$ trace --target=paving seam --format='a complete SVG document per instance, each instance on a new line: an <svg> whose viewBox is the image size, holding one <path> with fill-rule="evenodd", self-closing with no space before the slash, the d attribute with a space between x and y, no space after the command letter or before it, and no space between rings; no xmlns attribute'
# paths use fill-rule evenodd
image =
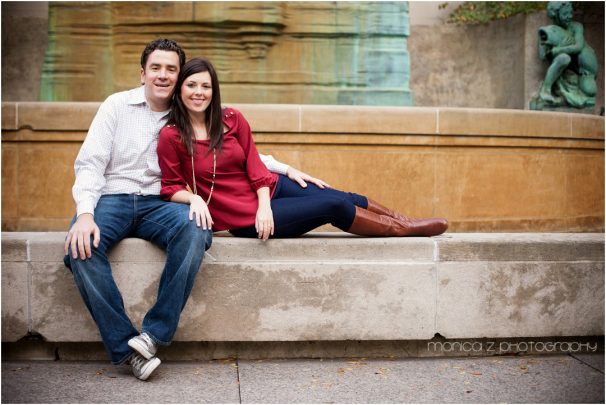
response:
<svg viewBox="0 0 606 405"><path fill-rule="evenodd" d="M239 403L242 404L241 385L240 375L239 370L239 358L236 357L235 361L236 361L237 382L238 388Z"/></svg>
<svg viewBox="0 0 606 405"><path fill-rule="evenodd" d="M600 370L601 369L596 368L590 364L587 363L583 361L583 360L576 357L571 353L567 353L568 355L581 363L597 371L602 374L604 374L604 371Z"/></svg>
<svg viewBox="0 0 606 405"><path fill-rule="evenodd" d="M32 287L33 271L31 259L31 248L30 241L28 238L26 241L26 252L27 274L27 313L28 333L31 333L33 330L32 302Z"/></svg>

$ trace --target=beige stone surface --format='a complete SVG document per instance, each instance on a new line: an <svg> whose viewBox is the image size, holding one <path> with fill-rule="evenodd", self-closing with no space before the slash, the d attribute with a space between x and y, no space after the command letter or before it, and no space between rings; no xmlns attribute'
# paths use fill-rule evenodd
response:
<svg viewBox="0 0 606 405"><path fill-rule="evenodd" d="M31 284L32 298L31 303L32 331L41 334L47 341L97 341L101 340L98 330L79 293L70 271L66 268L62 260L49 262L31 262Z"/></svg>
<svg viewBox="0 0 606 405"><path fill-rule="evenodd" d="M571 118L572 114L526 111L522 113L518 110L476 108L472 109L442 108L439 112L439 133L444 134L471 135L551 137L566 138L571 136Z"/></svg>
<svg viewBox="0 0 606 405"><path fill-rule="evenodd" d="M28 331L29 324L28 301L29 297L28 286L28 264L24 262L12 262L9 266L3 264L1 275L1 299L2 313L1 317L2 323L1 327L2 341L12 342L17 340L26 335ZM3 263L5 261L4 248L5 245L3 241Z"/></svg>
<svg viewBox="0 0 606 405"><path fill-rule="evenodd" d="M271 240L264 245L255 240L217 236L207 254L181 318L176 341L234 341L375 340L429 339L437 332L448 338L559 336L592 336L604 334L604 234L456 234L448 233L436 238L405 238L373 239L321 234L294 240ZM25 314L31 313L31 329L51 342L97 342L100 338L69 271L62 263L63 232L50 233L2 233L3 341L14 341L24 336L22 320ZM165 258L164 253L150 243L128 238L109 254L114 276L123 295L125 308L137 328L145 315L154 302ZM15 254L27 247L28 255Z"/></svg>
<svg viewBox="0 0 606 405"><path fill-rule="evenodd" d="M410 338L432 338L433 324L435 280L432 264L377 263L356 261L351 263L293 262L274 262L215 264L205 267L197 279L193 294L184 311L177 336L179 340L259 341L338 340L366 340ZM270 290L271 294L259 293Z"/></svg>
<svg viewBox="0 0 606 405"><path fill-rule="evenodd" d="M240 111L245 117L251 127L253 134L267 132L289 133L294 132L296 133L301 132L301 107L296 105L278 105L280 104L258 106L258 104L229 104L227 105Z"/></svg>
<svg viewBox="0 0 606 405"><path fill-rule="evenodd" d="M79 130L87 131L99 107L99 102L56 102L50 103L28 102L18 103L18 128L29 127L34 130L72 131Z"/></svg>
<svg viewBox="0 0 606 405"><path fill-rule="evenodd" d="M434 240L426 238L408 238L406 244L402 244L397 238L371 238L356 236L340 232L312 232L300 238L280 240L280 243L269 243L254 239L245 242L241 239L217 234L213 236L213 246L207 252L207 258L217 263L262 262L273 260L285 263L289 262L308 261L314 258L318 258L323 262L327 263L359 261L388 262L398 261L407 262L429 262L433 260L434 250ZM389 252L388 256L379 254L381 252ZM357 247L352 250L352 245Z"/></svg>
<svg viewBox="0 0 606 405"><path fill-rule="evenodd" d="M234 104L249 119L259 151L324 180L336 188L365 195L410 216L443 216L449 218L451 231L559 231L588 232L604 230L604 161L603 118L562 113L452 109L397 108ZM2 130L2 184L4 191L2 225L4 230L66 230L75 209L71 194L74 179L73 163L98 103L25 103L23 109L33 124L21 117L19 130ZM444 113L450 121L462 133L451 133L444 128ZM48 119L49 124L35 117L36 111ZM556 131L554 122L564 126ZM368 120L375 115L384 119ZM59 122L63 115L70 119ZM553 138L546 134L553 130Z"/></svg>
<svg viewBox="0 0 606 405"><path fill-rule="evenodd" d="M448 149L436 159L436 190L437 198L446 209L445 216L454 220L465 217L486 218L539 218L547 216L558 217L565 215L566 193L561 189L565 181L566 168L561 162L561 154L547 150L540 153L525 150L488 148L470 149Z"/></svg>
<svg viewBox="0 0 606 405"><path fill-rule="evenodd" d="M571 135L576 138L604 139L604 125L601 118L597 116L578 115L576 114L571 117Z"/></svg>
<svg viewBox="0 0 606 405"><path fill-rule="evenodd" d="M496 262L500 261L515 262L560 262L581 261L604 262L604 233L573 234L567 233L474 233L451 234L447 233L439 237L431 239L437 243L440 262Z"/></svg>
<svg viewBox="0 0 606 405"><path fill-rule="evenodd" d="M28 203L20 203L18 207L20 217L29 218L67 218L73 215L75 208L71 195L71 189L74 177L73 164L80 145L72 144L65 145L39 142L19 148L18 153L19 168L18 189L19 201Z"/></svg>
<svg viewBox="0 0 606 405"><path fill-rule="evenodd" d="M29 236L33 234L24 232L23 233L9 232L3 231L1 241L2 242L1 257L2 262L27 262L29 259L28 244ZM48 233L55 244L56 242L57 233Z"/></svg>
<svg viewBox="0 0 606 405"><path fill-rule="evenodd" d="M602 152L596 151L577 151L566 154L562 162L566 169L566 175L564 183L566 188L566 217L598 217L604 213L604 199L599 196L603 195L605 180L604 156Z"/></svg>
<svg viewBox="0 0 606 405"><path fill-rule="evenodd" d="M441 335L447 338L470 338L480 336L498 337L573 336L599 336L604 334L604 262L515 262L438 263L438 298L437 329Z"/></svg>
<svg viewBox="0 0 606 405"><path fill-rule="evenodd" d="M14 130L18 129L17 120L17 104L15 103L1 102L1 126L2 130Z"/></svg>
<svg viewBox="0 0 606 405"><path fill-rule="evenodd" d="M1 182L2 190L2 199L1 203L2 213L2 222L4 223L5 218L15 219L19 217L19 179L21 175L19 171L19 158L18 156L19 146L14 144L10 145L6 145L4 141L2 144L2 161L1 165L2 169L2 178Z"/></svg>
<svg viewBox="0 0 606 405"><path fill-rule="evenodd" d="M336 106L301 106L301 131L308 133L341 133L345 132L352 133L383 134L437 134L437 119L438 109L432 108L406 108L384 107Z"/></svg>

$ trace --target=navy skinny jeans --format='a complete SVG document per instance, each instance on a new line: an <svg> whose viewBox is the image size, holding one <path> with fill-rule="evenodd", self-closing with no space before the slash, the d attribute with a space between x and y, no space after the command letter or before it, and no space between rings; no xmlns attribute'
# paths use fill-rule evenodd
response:
<svg viewBox="0 0 606 405"><path fill-rule="evenodd" d="M367 208L368 204L367 198L359 194L345 192L330 188L322 189L310 183L304 188L280 174L275 193L271 200L271 204L274 220L274 234L270 238L286 238L297 237L325 224L329 223L346 232L352 225L355 215L355 207ZM235 236L252 238L259 236L254 227L254 226L229 231Z"/></svg>

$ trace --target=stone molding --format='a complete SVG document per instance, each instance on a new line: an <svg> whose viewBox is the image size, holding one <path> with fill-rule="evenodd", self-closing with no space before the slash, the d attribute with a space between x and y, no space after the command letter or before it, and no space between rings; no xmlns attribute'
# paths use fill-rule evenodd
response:
<svg viewBox="0 0 606 405"><path fill-rule="evenodd" d="M448 339L577 336L599 336L604 334L604 234L447 234L433 238L364 238L338 233L313 233L301 238L265 242L216 235L211 249L207 252L190 299L183 312L175 341L261 342L280 341L414 340L432 339L436 333ZM71 275L62 262L64 233L12 233L2 232L2 342L14 342L30 333L37 333L50 342L91 342L100 340L97 330L80 297ZM126 239L109 253L114 275L123 295L126 309L137 328L152 304L165 260L164 252L150 243L136 239Z"/></svg>
<svg viewBox="0 0 606 405"><path fill-rule="evenodd" d="M604 230L604 117L565 113L480 109L251 104L233 104L250 122L259 151L325 180L336 188L361 193L412 217L441 216L448 218L454 232L599 232ZM73 163L98 106L99 102L4 102L2 106L2 226L5 231L56 231L66 229L75 210L70 191L74 180Z"/></svg>
<svg viewBox="0 0 606 405"><path fill-rule="evenodd" d="M521 110L453 108L308 105L247 104L228 104L244 113L255 133L344 134L428 135L489 137L548 138L603 141L595 145L596 150L603 148L604 132L604 117L569 113L527 111ZM34 131L80 131L83 140L101 102L2 102L2 139L18 140L11 131L29 130ZM58 141L74 140L70 137L63 139L60 132L53 137Z"/></svg>

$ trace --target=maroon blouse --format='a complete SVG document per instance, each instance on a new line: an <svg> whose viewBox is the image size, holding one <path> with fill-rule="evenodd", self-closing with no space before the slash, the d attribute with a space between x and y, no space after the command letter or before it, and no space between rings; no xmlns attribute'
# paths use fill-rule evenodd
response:
<svg viewBox="0 0 606 405"><path fill-rule="evenodd" d="M224 134L224 140L221 152L217 154L215 185L209 207L213 222L213 231L236 229L254 225L258 204L257 189L268 186L272 197L276 187L278 176L268 170L261 160L254 144L249 124L240 112L232 108L226 108L223 112L223 120L227 130ZM160 130L157 152L162 175L161 186L161 197L168 200L178 191L185 190L188 184L193 191L191 159L180 140L180 135L176 127L169 125ZM194 144L194 158L195 174L198 194L206 201L211 187L213 168L213 152L208 150L210 140L196 140Z"/></svg>

